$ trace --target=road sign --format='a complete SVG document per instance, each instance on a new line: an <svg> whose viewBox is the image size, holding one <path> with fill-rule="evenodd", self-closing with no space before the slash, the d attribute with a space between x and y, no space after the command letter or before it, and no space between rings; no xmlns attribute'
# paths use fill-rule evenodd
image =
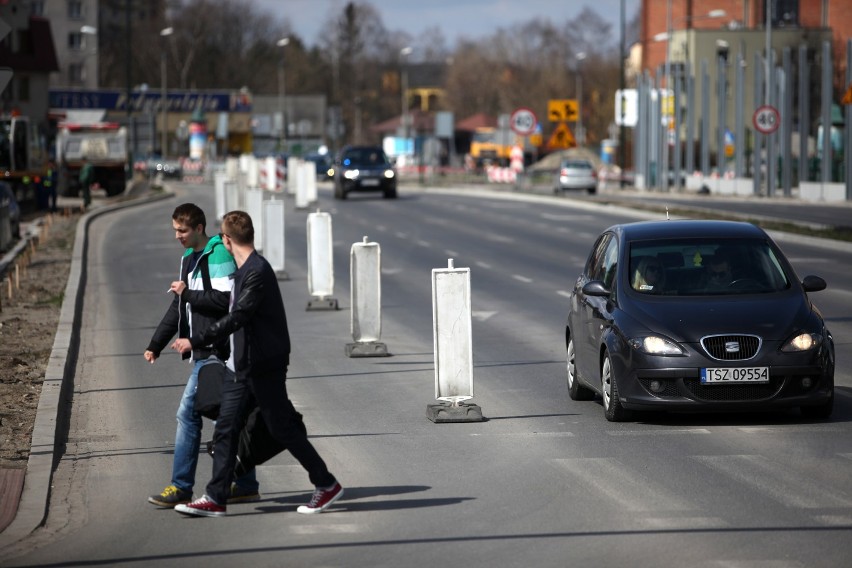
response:
<svg viewBox="0 0 852 568"><path fill-rule="evenodd" d="M548 100L548 118L550 122L573 122L577 120L578 116L578 105L576 99L561 99L557 100Z"/></svg>
<svg viewBox="0 0 852 568"><path fill-rule="evenodd" d="M548 142L547 147L550 149L567 149L576 147L576 141L567 124L565 123L560 123L552 134Z"/></svg>
<svg viewBox="0 0 852 568"><path fill-rule="evenodd" d="M537 125L537 118L533 111L528 108L522 107L517 109L511 114L510 121L510 126L513 131L520 136L528 136L534 133Z"/></svg>
<svg viewBox="0 0 852 568"><path fill-rule="evenodd" d="M757 108L753 116L753 124L756 129L763 134L772 134L777 130L780 124L780 115L778 111L775 107L768 105L764 105Z"/></svg>

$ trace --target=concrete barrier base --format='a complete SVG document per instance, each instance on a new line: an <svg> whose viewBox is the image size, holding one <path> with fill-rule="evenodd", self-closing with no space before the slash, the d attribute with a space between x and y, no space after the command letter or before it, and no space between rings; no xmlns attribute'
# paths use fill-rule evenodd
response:
<svg viewBox="0 0 852 568"><path fill-rule="evenodd" d="M358 357L386 357L390 355L387 350L386 344L379 342L374 342L357 342L347 344L345 350L347 357L355 358Z"/></svg>
<svg viewBox="0 0 852 568"><path fill-rule="evenodd" d="M462 402L457 405L453 405L449 403L439 403L427 405L427 416L432 422L439 423L466 422L480 422L484 421L481 408L475 404Z"/></svg>
<svg viewBox="0 0 852 568"><path fill-rule="evenodd" d="M313 298L308 302L306 310L309 311L331 311L338 310L338 301L333 298Z"/></svg>

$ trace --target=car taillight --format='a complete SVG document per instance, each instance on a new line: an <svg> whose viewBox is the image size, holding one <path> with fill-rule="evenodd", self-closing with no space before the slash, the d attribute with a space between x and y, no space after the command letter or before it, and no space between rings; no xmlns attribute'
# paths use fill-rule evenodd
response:
<svg viewBox="0 0 852 568"><path fill-rule="evenodd" d="M562 176L566 176L568 175L568 171L567 168L562 168L560 171L560 175Z"/></svg>

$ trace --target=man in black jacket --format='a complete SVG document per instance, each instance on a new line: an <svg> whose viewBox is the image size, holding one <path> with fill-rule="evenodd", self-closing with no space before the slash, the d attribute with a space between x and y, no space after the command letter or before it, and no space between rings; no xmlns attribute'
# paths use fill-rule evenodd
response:
<svg viewBox="0 0 852 568"><path fill-rule="evenodd" d="M219 236L208 237L206 233L206 216L196 204L184 203L175 208L171 219L175 237L184 249L180 265L179 279L168 289L173 295L170 305L154 333L144 354L146 361L153 364L175 335L186 337L202 331L228 313L228 305L232 281L230 277L236 268L233 257L226 249ZM201 439L203 417L195 410L195 398L200 370L207 365L223 365L230 355L230 345L226 338L197 344L191 353L185 352L182 358L191 360L193 366L178 408L172 476L172 481L161 493L150 496L147 501L159 507L169 508L192 501L195 476ZM229 497L230 502L260 500L257 483L253 469L235 482ZM187 288L195 293L190 303L182 292Z"/></svg>
<svg viewBox="0 0 852 568"><path fill-rule="evenodd" d="M171 347L184 354L196 346L223 339L232 334L233 374L227 374L223 389L221 406L214 433L213 473L204 496L188 504L176 506L175 510L181 513L200 516L225 516L230 483L234 473L240 431L252 406L256 403L272 436L289 451L307 471L315 489L310 502L297 508L297 512L307 514L322 512L343 494L342 488L308 439L301 414L296 411L287 395L285 380L289 363L290 343L283 301L274 271L266 260L254 249L254 229L250 216L241 210L225 214L222 223L223 242L236 261L230 311L226 316L188 339L179 337ZM185 291L188 301L192 302L195 292Z"/></svg>

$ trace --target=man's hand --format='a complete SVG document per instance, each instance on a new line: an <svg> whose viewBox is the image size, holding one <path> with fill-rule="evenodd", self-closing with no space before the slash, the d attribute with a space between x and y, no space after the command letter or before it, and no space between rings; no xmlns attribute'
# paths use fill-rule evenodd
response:
<svg viewBox="0 0 852 568"><path fill-rule="evenodd" d="M181 281L173 281L170 286L169 291L174 293L180 297L182 293L186 288L185 282Z"/></svg>
<svg viewBox="0 0 852 568"><path fill-rule="evenodd" d="M153 352L149 350L146 350L143 355L146 360L147 361L152 364L154 363L157 358L157 355Z"/></svg>
<svg viewBox="0 0 852 568"><path fill-rule="evenodd" d="M171 347L173 350L177 351L182 354L191 351L192 346L189 340L185 338L180 338L175 340Z"/></svg>

